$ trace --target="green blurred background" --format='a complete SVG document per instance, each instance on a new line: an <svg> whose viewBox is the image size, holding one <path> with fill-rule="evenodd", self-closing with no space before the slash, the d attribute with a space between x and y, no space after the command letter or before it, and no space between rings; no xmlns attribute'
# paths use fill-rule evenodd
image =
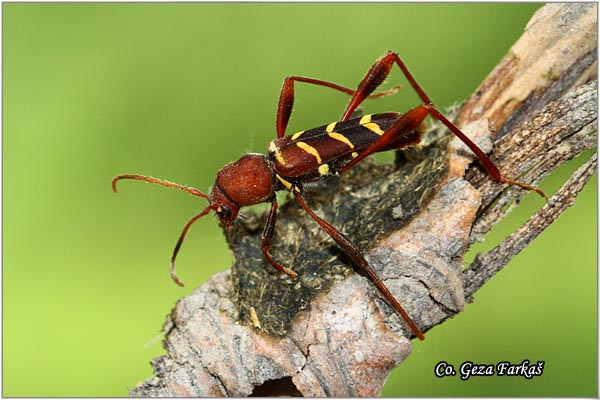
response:
<svg viewBox="0 0 600 400"><path fill-rule="evenodd" d="M518 38L539 4L3 4L3 190L3 396L127 396L127 389L151 376L150 358L164 353L159 341L146 345L159 335L163 321L176 300L230 265L231 254L213 217L195 223L178 258L179 275L188 285L182 289L171 283L166 265L184 222L206 204L176 191L135 182L124 183L118 196L110 190L110 179L121 172L147 174L208 190L218 169L247 151L263 152L275 133L275 111L282 78L293 73L355 86L372 62L387 49L398 51L433 99L443 108L467 98ZM597 396L597 286L596 255L597 185L594 178L574 206L476 295L476 301L462 314L429 332L425 343L416 342L411 358L392 373L382 394L389 396ZM300 85L289 132L328 123L339 116L348 98L334 91ZM443 359L458 368L462 362L493 363L504 361L519 362L545 360L544 375L533 378L435 378L433 368ZM543 203L531 194L513 215L477 249L486 250ZM405 110L419 101L408 88L394 97L366 103L368 112ZM572 163L541 184L546 191L554 191L577 166ZM390 76L390 83L404 82L397 71Z"/></svg>

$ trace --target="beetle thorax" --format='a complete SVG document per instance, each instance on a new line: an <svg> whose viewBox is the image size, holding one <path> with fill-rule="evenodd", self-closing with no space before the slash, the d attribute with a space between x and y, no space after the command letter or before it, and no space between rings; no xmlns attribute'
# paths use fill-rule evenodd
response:
<svg viewBox="0 0 600 400"><path fill-rule="evenodd" d="M260 154L247 154L235 162L228 164L219 171L215 183L226 197L241 207L257 204L266 201L272 197L274 193L274 173L265 156Z"/></svg>

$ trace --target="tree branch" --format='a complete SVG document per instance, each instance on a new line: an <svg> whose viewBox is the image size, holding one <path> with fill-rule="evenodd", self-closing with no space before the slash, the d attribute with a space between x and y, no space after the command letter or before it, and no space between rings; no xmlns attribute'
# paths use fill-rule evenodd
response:
<svg viewBox="0 0 600 400"><path fill-rule="evenodd" d="M553 169L586 150L596 146L597 138L597 82L590 82L550 104L530 122L526 122L515 129L515 133L510 135L510 140L503 140L497 148L506 148L506 154L516 154L523 140L523 134L527 134L530 145L524 157L541 156L538 166L529 171L528 175L534 174L540 177ZM535 215L503 241L500 245L485 255L478 255L475 260L464 273L465 287L465 294L469 297L494 275L498 272L517 254L552 223L570 206L574 203L576 198L597 168L596 153L588 161L584 163ZM505 216L517 202L513 202L507 209L507 200L499 200L478 217L474 225L471 236L471 243L488 231Z"/></svg>
<svg viewBox="0 0 600 400"><path fill-rule="evenodd" d="M276 273L261 257L260 234L266 216L248 215L226 236L234 253L233 269L216 275L178 303L166 321L164 345L169 354L152 360L156 376L140 384L129 393L133 396L243 396L251 395L378 396L389 372L411 353L410 332L366 277L355 273L350 262L294 201L282 205L272 254L299 273L298 281ZM456 139L452 139L436 124L419 149L400 154L395 165L379 165L364 161L342 178L327 181L305 195L308 204L325 219L344 232L361 248L367 249L367 259L420 327L425 331L462 311L473 293L570 206L596 168L596 155L586 162L529 221L488 254L479 256L463 273L462 256L472 242L491 229L526 193L522 190L493 182L472 160L470 152ZM554 168L596 145L597 104L596 59L597 45L596 4L548 4L535 14L522 37L464 106L455 121L481 148L494 151L490 154L505 176L536 184Z"/></svg>

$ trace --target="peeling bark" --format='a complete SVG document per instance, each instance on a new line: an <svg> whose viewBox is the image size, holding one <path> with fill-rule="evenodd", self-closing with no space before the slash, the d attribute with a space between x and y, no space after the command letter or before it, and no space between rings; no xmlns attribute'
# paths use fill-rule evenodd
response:
<svg viewBox="0 0 600 400"><path fill-rule="evenodd" d="M164 344L168 354L152 361L156 376L132 389L131 396L246 396L253 395L378 396L389 372L411 354L411 333L367 278L354 272L348 260L292 201L282 207L273 254L284 255L300 275L297 282L276 274L262 259L260 251L260 232L265 216L244 219L228 237L235 258L233 270L221 273L178 302L166 321ZM425 331L462 311L474 293L570 205L597 168L594 154L535 215L494 250L479 256L466 270L461 257L473 241L485 234L511 210L526 192L490 180L457 138L449 141L435 128L421 150L403 154L395 166L377 166L366 161L338 180L332 180L306 196L308 204L365 249L370 263L415 321ZM456 122L484 150L488 151L505 176L536 184L559 165L596 145L597 107L597 8L596 4L548 4L534 15L522 37L459 112Z"/></svg>

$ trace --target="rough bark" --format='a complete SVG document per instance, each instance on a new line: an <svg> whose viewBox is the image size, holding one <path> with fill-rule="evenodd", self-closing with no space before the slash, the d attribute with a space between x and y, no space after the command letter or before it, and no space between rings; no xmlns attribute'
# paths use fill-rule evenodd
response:
<svg viewBox="0 0 600 400"><path fill-rule="evenodd" d="M295 203L289 202L281 208L273 252L301 275L297 282L276 274L262 259L260 251L260 230L265 216L246 218L227 236L234 253L234 269L219 274L178 302L166 322L164 344L168 354L152 361L156 376L133 388L131 396L246 396L251 395L378 396L389 372L411 353L411 333L367 279L354 272L350 263ZM491 181L464 146L456 139L449 140L436 126L420 150L400 156L396 166L379 166L366 162L342 178L331 180L306 196L308 204L367 251L367 258L419 327L426 331L463 310L473 293L571 205L585 183L596 170L596 155L589 159L536 214L495 249L479 257L465 270L461 257L472 243L488 231L510 211L526 192ZM597 47L597 5L589 4L550 4L537 11L522 37L464 106L456 118L457 124L485 150L500 167L503 175L536 184L556 167L596 145L597 105L596 59Z"/></svg>

